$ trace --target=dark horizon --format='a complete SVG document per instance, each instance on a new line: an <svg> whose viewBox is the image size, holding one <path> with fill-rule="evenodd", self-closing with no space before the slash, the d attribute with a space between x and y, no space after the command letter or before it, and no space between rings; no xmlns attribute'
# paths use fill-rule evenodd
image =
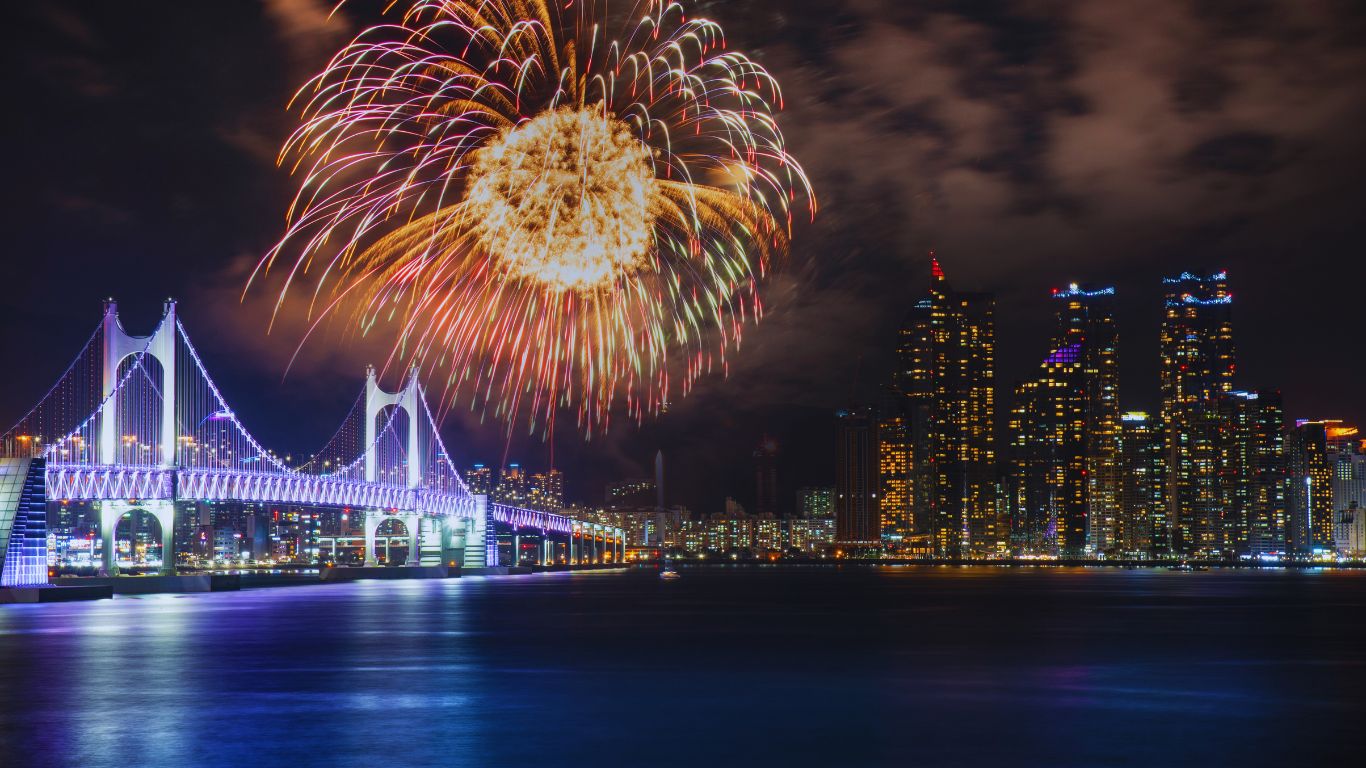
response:
<svg viewBox="0 0 1366 768"><path fill-rule="evenodd" d="M779 509L790 512L796 488L834 480L834 411L854 400L872 401L891 373L897 327L926 282L931 248L956 288L996 293L998 421L1013 389L1044 357L1053 320L1049 290L1073 282L1116 286L1123 409L1156 412L1161 277L1189 270L1229 269L1241 388L1282 390L1288 418L1339 418L1366 425L1360 386L1366 363L1350 343L1364 279L1362 145L1355 135L1366 108L1359 86L1366 13L1351 3L1266 2L1237 12L1174 2L1059 5L1046 13L1002 2L964 10L937 3L844 2L806 14L779 0L699 4L725 25L732 46L753 52L785 86L786 110L779 116L794 153L808 166L822 208L813 224L799 224L792 255L764 288L766 320L748 330L727 379L714 373L663 416L640 427L617 420L608 436L586 440L564 419L550 445L457 408L447 421L446 438L460 464L513 462L565 471L569 499L597 502L607 481L650 474L656 448L666 451L670 502L713 513L728 494L753 510L752 450L766 434L780 443ZM15 9L26 37L8 50L7 83L26 116L6 123L17 199L5 211L17 281L6 294L7 329L0 352L16 362L0 405L6 426L39 399L97 322L102 299L116 297L130 332L147 332L170 295L228 398L257 437L281 453L314 450L330 437L383 345L358 343L331 327L284 374L300 334L291 324L265 335L273 292L241 294L250 266L277 240L294 180L273 161L294 117L283 108L289 96L374 10L368 2L348 3L332 22L317 0L270 0L222 7L62 2Z"/></svg>

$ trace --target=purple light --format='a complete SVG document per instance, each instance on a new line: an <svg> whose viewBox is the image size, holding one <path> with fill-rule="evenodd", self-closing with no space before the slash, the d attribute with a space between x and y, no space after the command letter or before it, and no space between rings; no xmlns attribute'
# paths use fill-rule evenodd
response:
<svg viewBox="0 0 1366 768"><path fill-rule="evenodd" d="M1044 364L1070 363L1074 363L1078 362L1082 345L1080 344L1070 344L1056 350L1045 359Z"/></svg>
<svg viewBox="0 0 1366 768"><path fill-rule="evenodd" d="M474 517L475 501L468 495L312 475L224 470L132 468L128 467L49 464L46 470L48 493L52 498L75 500L170 499L228 500L294 504L314 506L409 510L431 516Z"/></svg>

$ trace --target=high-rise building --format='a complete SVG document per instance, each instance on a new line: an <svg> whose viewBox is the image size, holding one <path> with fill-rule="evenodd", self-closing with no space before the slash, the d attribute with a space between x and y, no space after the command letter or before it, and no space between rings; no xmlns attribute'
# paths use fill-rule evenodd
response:
<svg viewBox="0 0 1366 768"><path fill-rule="evenodd" d="M551 512L558 512L565 507L563 488L563 473L556 469L551 469L544 473L538 473L531 475L528 485L528 494L527 503L530 508Z"/></svg>
<svg viewBox="0 0 1366 768"><path fill-rule="evenodd" d="M512 506L523 507L527 506L529 494L529 475L516 463L510 463L501 470L497 485L491 495L491 501Z"/></svg>
<svg viewBox="0 0 1366 768"><path fill-rule="evenodd" d="M753 547L756 552L780 552L786 548L783 522L769 514L755 515L754 526L754 542Z"/></svg>
<svg viewBox="0 0 1366 768"><path fill-rule="evenodd" d="M916 529L932 538L937 555L952 557L997 554L1005 543L998 523L995 503L996 473L994 367L994 297L988 294L959 292L951 288L937 259L932 256L930 281L926 294L914 304L898 336L898 365L892 386L904 397L903 406L910 437L910 480L908 486Z"/></svg>
<svg viewBox="0 0 1366 768"><path fill-rule="evenodd" d="M780 513L777 495L777 482L779 450L777 442L766 435L753 453L756 492L755 501L755 514L776 516Z"/></svg>
<svg viewBox="0 0 1366 768"><path fill-rule="evenodd" d="M797 509L799 517L804 519L827 518L834 518L834 503L835 489L830 486L820 486L816 487L803 487L797 490Z"/></svg>
<svg viewBox="0 0 1366 768"><path fill-rule="evenodd" d="M482 464L474 464L465 474L466 484L472 494L479 495L491 495L493 488L493 478L490 468Z"/></svg>
<svg viewBox="0 0 1366 768"><path fill-rule="evenodd" d="M893 390L880 413L878 425L878 463L880 498L880 531L884 546L888 552L897 553L917 534L912 500L911 453L911 432L907 413L900 407L901 396Z"/></svg>
<svg viewBox="0 0 1366 768"><path fill-rule="evenodd" d="M1294 553L1303 555L1333 547L1333 473L1328 461L1328 427L1341 422L1313 421L1300 419L1288 432L1286 442L1289 520L1287 535L1289 549Z"/></svg>
<svg viewBox="0 0 1366 768"><path fill-rule="evenodd" d="M804 554L822 554L833 545L835 535L833 518L826 516L807 518L795 518L788 521L788 545Z"/></svg>
<svg viewBox="0 0 1366 768"><path fill-rule="evenodd" d="M1144 412L1130 412L1122 415L1120 423L1121 475L1120 509L1115 530L1116 544L1124 555L1159 556L1168 552L1169 533L1163 502L1163 485L1164 479L1162 441L1159 426Z"/></svg>
<svg viewBox="0 0 1366 768"><path fill-rule="evenodd" d="M1284 452L1284 417L1280 392L1231 391L1217 396L1219 420L1218 445L1220 454L1217 471L1220 485L1218 522L1214 529L1210 552L1232 557L1276 553L1285 551L1286 495Z"/></svg>
<svg viewBox="0 0 1366 768"><path fill-rule="evenodd" d="M1228 289L1226 271L1203 275L1187 273L1164 279L1165 311L1161 332L1160 372L1164 449L1166 472L1165 504L1171 525L1173 550L1180 554L1206 554L1218 548L1218 527L1221 521L1219 468L1219 429L1216 396L1231 390L1236 369L1232 325L1232 295Z"/></svg>
<svg viewBox="0 0 1366 768"><path fill-rule="evenodd" d="M1086 377L1082 342L1071 342L1052 351L1041 363L1039 377L1017 386L1009 423L1011 446L1011 549L1015 554L1079 557L1086 553L1087 539Z"/></svg>
<svg viewBox="0 0 1366 768"><path fill-rule="evenodd" d="M1366 441L1361 438L1356 427L1339 424L1328 428L1326 445L1329 465L1332 476L1334 528L1334 543L1339 553L1358 558L1366 554Z"/></svg>
<svg viewBox="0 0 1366 768"><path fill-rule="evenodd" d="M1118 332L1114 315L1115 288L1084 286L1072 283L1066 289L1054 290L1051 295L1057 304L1057 327L1054 348L1059 349L1079 344L1084 401L1083 432L1086 475L1085 501L1087 526L1086 548L1091 552L1103 552L1114 547L1121 488Z"/></svg>
<svg viewBox="0 0 1366 768"><path fill-rule="evenodd" d="M835 506L837 544L847 549L857 550L874 549L880 545L877 457L877 423L869 408L839 412Z"/></svg>
<svg viewBox="0 0 1366 768"><path fill-rule="evenodd" d="M631 479L611 483L606 486L605 499L607 507L652 507L656 505L656 485L654 481L649 479Z"/></svg>

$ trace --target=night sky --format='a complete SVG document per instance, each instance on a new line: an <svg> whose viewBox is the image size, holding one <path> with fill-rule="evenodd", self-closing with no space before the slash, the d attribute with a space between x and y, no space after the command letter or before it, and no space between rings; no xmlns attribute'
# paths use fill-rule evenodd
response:
<svg viewBox="0 0 1366 768"><path fill-rule="evenodd" d="M792 255L764 289L766 319L748 332L727 378L714 374L655 423L615 422L612 433L586 442L564 423L551 446L458 411L446 421L447 443L461 463L519 461L536 468L553 461L567 473L570 497L599 501L604 481L647 473L657 446L670 458L670 502L717 512L726 494L750 504L754 492L749 454L765 432L780 442L785 507L797 486L833 481L835 409L871 395L890 373L896 327L928 278L928 250L935 250L956 287L996 292L1000 404L1047 352L1051 288L1074 280L1117 285L1124 409L1156 409L1161 277L1187 269L1228 268L1233 289L1241 387L1283 389L1289 417L1365 419L1362 288L1366 272L1366 87L1366 6L1356 0L912 2L908 0L736 0L699 4L727 28L730 46L748 51L777 75L787 102L779 122L815 186L822 210L813 224L800 226ZM5 52L5 272L0 419L7 426L38 400L94 328L105 296L118 298L129 331L147 332L170 295L224 393L255 435L284 454L323 445L359 392L364 363L381 358L385 337L362 341L336 327L308 345L285 376L301 330L290 318L267 336L273 291L241 295L247 272L279 236L295 180L274 164L276 151L292 127L287 98L351 33L377 19L372 2L348 4L329 22L324 0L156 2L54 1L10 7Z"/></svg>

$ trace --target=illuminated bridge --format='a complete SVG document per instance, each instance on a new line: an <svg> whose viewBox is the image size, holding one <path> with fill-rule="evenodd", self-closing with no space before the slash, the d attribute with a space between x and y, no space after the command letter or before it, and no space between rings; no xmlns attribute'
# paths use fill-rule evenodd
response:
<svg viewBox="0 0 1366 768"><path fill-rule="evenodd" d="M498 564L497 529L565 539L572 562L586 562L620 558L622 531L543 511L494 504L471 492L452 463L414 370L394 394L381 390L370 367L361 394L332 439L303 466L290 466L264 447L247 431L206 370L170 301L156 330L144 338L126 334L111 300L102 321L75 359L40 402L0 439L0 586L24 586L47 583L46 506L49 501L98 502L105 575L116 575L115 534L122 516L141 509L157 518L162 532L163 572L175 572L174 536L177 501L233 502L343 508L363 514L366 564L377 564L377 532L387 521L398 521L408 534L408 565L458 562L466 569Z"/></svg>

